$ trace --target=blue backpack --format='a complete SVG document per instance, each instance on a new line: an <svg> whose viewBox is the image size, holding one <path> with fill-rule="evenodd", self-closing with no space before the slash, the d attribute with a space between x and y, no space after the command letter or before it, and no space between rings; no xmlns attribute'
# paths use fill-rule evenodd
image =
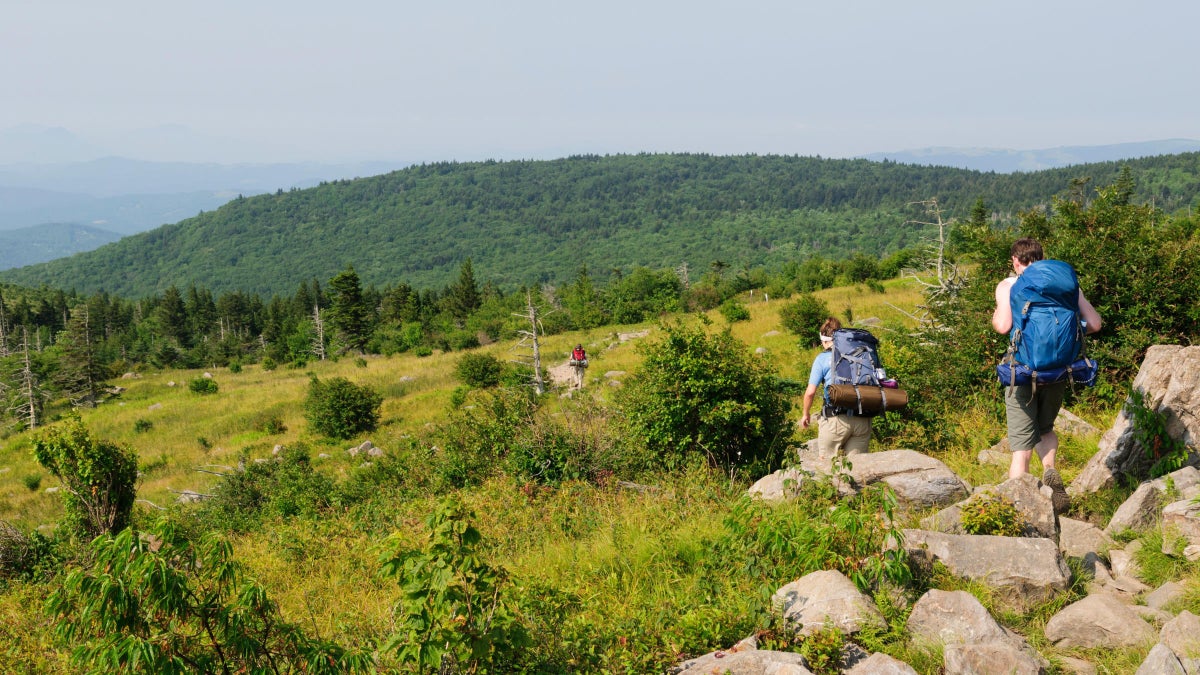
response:
<svg viewBox="0 0 1200 675"><path fill-rule="evenodd" d="M1024 270L1010 289L1010 304L1013 320L1008 351L997 371L1002 383L1012 385L1054 382L1068 380L1090 386L1095 383L1097 365L1094 360L1083 358L1084 330L1079 311L1079 286L1075 271L1069 264L1056 260L1034 261Z"/></svg>
<svg viewBox="0 0 1200 675"><path fill-rule="evenodd" d="M881 380L886 377L878 355L878 339L865 329L844 329L834 330L831 365L832 385L865 385L881 389ZM850 414L872 416L879 413L864 411L860 405L858 410L835 406L830 400L830 387L826 386L825 391L826 413L831 415Z"/></svg>

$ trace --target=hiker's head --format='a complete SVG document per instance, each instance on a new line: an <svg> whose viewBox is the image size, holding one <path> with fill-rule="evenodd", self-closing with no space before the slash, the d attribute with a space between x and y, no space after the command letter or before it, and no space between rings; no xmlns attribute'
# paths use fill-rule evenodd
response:
<svg viewBox="0 0 1200 675"><path fill-rule="evenodd" d="M1043 259L1044 255L1042 245L1036 239L1030 238L1020 238L1013 243L1010 250L1010 255L1024 266L1027 266L1035 262Z"/></svg>
<svg viewBox="0 0 1200 675"><path fill-rule="evenodd" d="M833 335L834 331L839 330L842 326L839 320L834 317L830 317L825 320L820 329L821 342L823 347L828 348L832 346L833 340Z"/></svg>
<svg viewBox="0 0 1200 675"><path fill-rule="evenodd" d="M581 344L577 344L575 347L576 350L582 349L582 345Z"/></svg>

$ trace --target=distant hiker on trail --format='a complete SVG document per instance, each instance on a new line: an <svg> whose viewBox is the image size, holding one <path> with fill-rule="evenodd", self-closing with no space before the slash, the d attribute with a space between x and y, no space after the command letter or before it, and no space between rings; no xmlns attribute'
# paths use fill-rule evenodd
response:
<svg viewBox="0 0 1200 675"><path fill-rule="evenodd" d="M853 415L825 404L818 418L818 456L823 459L832 458L843 452L847 455L867 453L871 432L871 418L867 416ZM810 372L809 382L803 398L803 416L800 421L803 428L809 428L811 423L810 411L819 385L827 387L833 383L833 366L832 351L834 343L834 332L842 328L839 319L829 317L822 325L819 332L823 351L815 357Z"/></svg>
<svg viewBox="0 0 1200 675"><path fill-rule="evenodd" d="M586 352L581 344L577 344L571 354L569 363L573 369L575 381L574 388L582 389L585 371L588 366L588 360Z"/></svg>
<svg viewBox="0 0 1200 675"><path fill-rule="evenodd" d="M1012 244L1010 252L1014 274L999 282L995 291L996 305L992 321L994 330L1011 335L1010 360L1033 370L1033 381L1026 384L1013 383L1006 387L1005 400L1008 441L1012 455L1009 472L1009 479L1028 473L1032 452L1037 451L1043 467L1042 483L1052 488L1055 513L1065 512L1069 506L1069 499L1055 463L1058 440L1054 426L1070 376L1070 367L1061 380L1048 382L1038 377L1038 372L1058 371L1073 364L1082 354L1083 334L1101 330L1101 318L1079 288L1074 270L1062 261L1045 260L1041 243L1031 238L1020 238Z"/></svg>

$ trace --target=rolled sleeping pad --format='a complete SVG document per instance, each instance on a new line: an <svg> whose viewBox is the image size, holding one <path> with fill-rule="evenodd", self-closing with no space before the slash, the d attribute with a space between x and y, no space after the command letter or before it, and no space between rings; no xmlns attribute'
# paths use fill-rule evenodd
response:
<svg viewBox="0 0 1200 675"><path fill-rule="evenodd" d="M869 385L836 384L827 386L829 400L832 405L854 411L876 413L902 409L908 404L908 395L903 389Z"/></svg>

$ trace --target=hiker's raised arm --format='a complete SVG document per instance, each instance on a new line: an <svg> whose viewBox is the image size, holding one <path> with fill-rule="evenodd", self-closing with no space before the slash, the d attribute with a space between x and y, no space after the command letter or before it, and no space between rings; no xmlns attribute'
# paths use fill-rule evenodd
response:
<svg viewBox="0 0 1200 675"><path fill-rule="evenodd" d="M1080 290L1078 300L1079 310L1082 318L1086 323L1086 332L1090 334L1098 332L1102 326L1102 318Z"/></svg>
<svg viewBox="0 0 1200 675"><path fill-rule="evenodd" d="M1014 281L1012 278L1006 278L997 285L995 293L996 305L992 319L992 324L995 331L999 333L1008 333L1012 327L1012 316L1010 302L1009 303L1011 287Z"/></svg>

